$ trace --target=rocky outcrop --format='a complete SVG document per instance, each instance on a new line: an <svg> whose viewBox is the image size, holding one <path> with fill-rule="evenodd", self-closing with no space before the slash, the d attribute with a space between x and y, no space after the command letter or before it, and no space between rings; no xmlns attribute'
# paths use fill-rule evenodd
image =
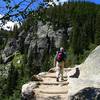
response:
<svg viewBox="0 0 100 100"><path fill-rule="evenodd" d="M34 93L33 89L39 86L38 85L36 82L29 82L25 84L22 86L21 93L21 97L22 95L21 100L35 100L35 91Z"/></svg>
<svg viewBox="0 0 100 100"><path fill-rule="evenodd" d="M27 35L27 31L26 33L25 30L23 30L19 33L17 42L18 44L18 50L22 53L24 53L24 48L25 50L24 46L24 42Z"/></svg>
<svg viewBox="0 0 100 100"><path fill-rule="evenodd" d="M18 34L17 39L9 39L5 48L3 51L2 58L4 62L5 63L6 63L12 60L13 58L13 56L12 56L16 50L20 51L23 55L24 52L27 56L27 63L29 64L30 61L28 60L32 59L31 64L32 62L35 66L39 66L43 64L44 59L43 59L45 56L47 52L48 56L50 52L55 48L57 48L61 46L63 38L66 38L67 36L64 29L60 29L56 31L54 31L52 25L49 24L49 22L44 25L41 21L38 21L37 25L37 29L33 26L31 26L29 30L27 32L24 30L23 30Z"/></svg>
<svg viewBox="0 0 100 100"><path fill-rule="evenodd" d="M72 78L72 77L69 77L68 80L69 81L68 90L69 92L68 91L69 98L75 96L75 94L76 94L81 92L79 92L81 90L81 91L84 91L84 88L86 88L86 87L94 87L94 88L100 88L100 70L99 69L100 69L100 46L99 46L89 54L90 54L87 58L81 65L76 65L76 67L74 69L72 69L72 71L68 73L68 75L71 75L72 72L75 72L75 70L76 68L79 68L79 71L80 71L80 75L79 75L79 78ZM80 96L80 99L77 99L77 100L86 100L86 99L81 99L81 96ZM87 100L94 100L94 99L87 99ZM94 91L95 94L92 95L95 95L96 94L97 95ZM76 99L72 99L72 100L76 100ZM90 90L89 91L91 90L92 88L90 88ZM89 95L89 92L87 91ZM95 99L95 100L98 100L98 99ZM100 93L100 91L98 91ZM84 95L82 94L82 95ZM90 96L92 96L90 95ZM74 74L73 74L74 75ZM87 90L87 89L86 89ZM79 98L79 97L78 97Z"/></svg>
<svg viewBox="0 0 100 100"><path fill-rule="evenodd" d="M51 43L49 39L50 38L40 38L40 39L32 41L31 41L28 51L28 59L32 58L33 59L32 63L33 61L34 65L39 66L41 66L43 62L42 61L44 56L50 53L51 48L50 43Z"/></svg>
<svg viewBox="0 0 100 100"><path fill-rule="evenodd" d="M43 65L43 63L45 56L50 54L51 50L55 49L56 48L60 47L60 46L62 42L63 37L66 37L66 34L64 34L64 29L60 29L56 31L54 31L52 26L48 25L50 24L48 23L44 25L43 24L42 22L38 22L38 28L36 33L34 33L34 36L36 37L32 38L31 39L31 34L28 34L28 35L25 40L25 42L24 40L26 47L24 48L27 48L28 52L28 53L27 59L29 60L30 58L35 66L39 66L39 67ZM30 61L28 61L28 63L29 65ZM31 41L29 40L32 39Z"/></svg>
<svg viewBox="0 0 100 100"><path fill-rule="evenodd" d="M54 43L56 47L56 48L60 47L62 39L64 38L62 37L67 37L65 33L64 35L64 29L60 29L56 31L54 31L52 26L50 25L48 24L50 23L48 23L44 25L43 26L42 22L38 22L38 30L36 34L37 34L38 38L42 38L47 36L48 34L48 37L52 38L50 39L54 38L55 43Z"/></svg>
<svg viewBox="0 0 100 100"><path fill-rule="evenodd" d="M68 77L74 78L78 78L80 74L80 71L78 67L77 69L76 67L75 71L76 72L72 75Z"/></svg>
<svg viewBox="0 0 100 100"><path fill-rule="evenodd" d="M9 39L6 46L4 50L4 52L7 58L10 54L11 55L16 51L17 47L17 42L15 38L11 38L13 39Z"/></svg>
<svg viewBox="0 0 100 100"><path fill-rule="evenodd" d="M43 59L45 56L47 52L49 54L53 48L57 48L60 47L62 40L63 37L65 37L64 34L65 36L64 31L64 29L60 29L56 31L54 31L52 26L48 23L44 25L41 21L39 21L37 26L37 30L36 31L32 25L29 30L29 31L25 32L27 31L23 30L18 34L17 39L13 38L14 39L9 39L4 50L3 51L2 55L2 59L4 63L10 62L13 58L14 56L14 52L19 51L23 54L24 52L27 56L27 63L31 62L28 60L32 59L32 63L36 66L39 66L43 64L44 63L40 63L45 59Z"/></svg>
<svg viewBox="0 0 100 100"><path fill-rule="evenodd" d="M100 100L100 88L88 87L86 88L85 88L81 90L77 93L71 97L71 100Z"/></svg>
<svg viewBox="0 0 100 100"><path fill-rule="evenodd" d="M31 79L33 81L42 81L44 80L40 77L38 76L40 75L33 75Z"/></svg>
<svg viewBox="0 0 100 100"><path fill-rule="evenodd" d="M15 38L11 38L13 39L9 39L2 53L2 59L4 63L11 61L13 57L14 52L18 49L18 47L17 42Z"/></svg>

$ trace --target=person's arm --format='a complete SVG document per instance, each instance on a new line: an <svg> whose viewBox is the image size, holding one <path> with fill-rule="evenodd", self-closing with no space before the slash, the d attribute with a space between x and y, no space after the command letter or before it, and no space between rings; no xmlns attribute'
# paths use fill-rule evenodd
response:
<svg viewBox="0 0 100 100"><path fill-rule="evenodd" d="M54 67L56 67L56 60L54 58Z"/></svg>
<svg viewBox="0 0 100 100"><path fill-rule="evenodd" d="M66 67L66 52L64 52L64 67Z"/></svg>
<svg viewBox="0 0 100 100"><path fill-rule="evenodd" d="M56 67L56 57L54 57L54 67Z"/></svg>

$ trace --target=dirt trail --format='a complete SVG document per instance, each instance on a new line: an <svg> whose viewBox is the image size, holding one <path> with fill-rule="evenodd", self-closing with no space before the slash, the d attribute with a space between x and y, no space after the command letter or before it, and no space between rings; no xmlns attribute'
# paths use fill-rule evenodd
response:
<svg viewBox="0 0 100 100"><path fill-rule="evenodd" d="M67 72L65 68L64 71L64 80L62 81L57 82L56 79L55 75L56 77L56 73L55 72L51 73L49 71L46 75L42 75L41 78L43 79L42 83L41 81L39 87L34 90L37 96L37 100L66 100L66 97L68 92L67 88L68 84L67 77Z"/></svg>

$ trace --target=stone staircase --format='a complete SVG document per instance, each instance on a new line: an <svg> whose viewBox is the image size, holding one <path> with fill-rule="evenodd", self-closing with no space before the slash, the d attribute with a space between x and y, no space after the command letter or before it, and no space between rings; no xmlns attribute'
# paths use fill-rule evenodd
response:
<svg viewBox="0 0 100 100"><path fill-rule="evenodd" d="M67 73L65 69L64 70L64 80L62 81L56 82L56 76L55 78L56 74L55 72L50 73L49 71L47 74L39 76L41 77L43 81L39 82L40 86L39 84L39 87L34 89L36 96L36 100L66 100L67 93L68 93L67 87L68 83L67 78L66 72Z"/></svg>

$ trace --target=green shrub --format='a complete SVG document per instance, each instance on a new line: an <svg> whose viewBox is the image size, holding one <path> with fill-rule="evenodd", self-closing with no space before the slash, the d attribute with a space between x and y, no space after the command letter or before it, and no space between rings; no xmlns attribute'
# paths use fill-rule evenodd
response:
<svg viewBox="0 0 100 100"><path fill-rule="evenodd" d="M12 61L13 66L14 65L16 69L21 69L23 67L24 63L24 55L20 54L22 53L17 52L16 53L13 60Z"/></svg>

